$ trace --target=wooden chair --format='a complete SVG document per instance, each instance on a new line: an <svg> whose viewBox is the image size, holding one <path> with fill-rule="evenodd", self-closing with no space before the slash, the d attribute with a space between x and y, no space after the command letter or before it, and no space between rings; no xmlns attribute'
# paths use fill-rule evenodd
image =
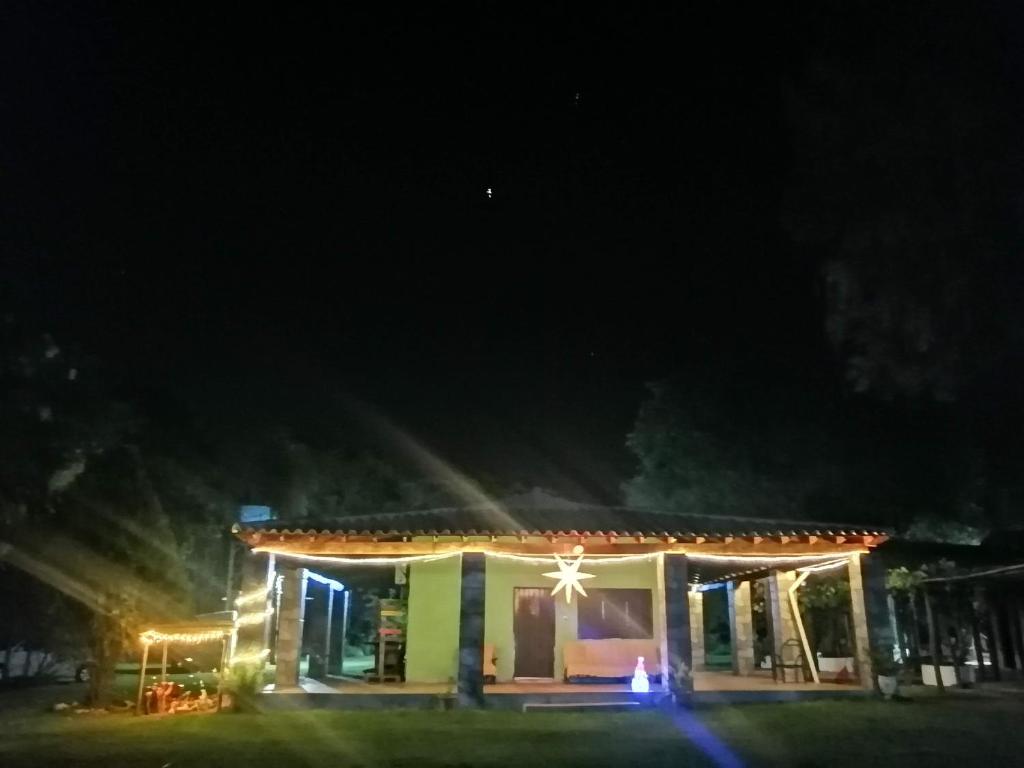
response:
<svg viewBox="0 0 1024 768"><path fill-rule="evenodd" d="M782 645L778 654L772 654L772 677L775 682L786 682L786 670L796 670L795 682L802 682L806 681L805 672L807 661L800 641L795 639L788 639Z"/></svg>

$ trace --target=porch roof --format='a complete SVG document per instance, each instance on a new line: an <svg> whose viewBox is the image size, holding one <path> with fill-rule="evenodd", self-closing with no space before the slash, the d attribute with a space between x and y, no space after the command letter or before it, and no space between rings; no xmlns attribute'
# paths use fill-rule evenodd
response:
<svg viewBox="0 0 1024 768"><path fill-rule="evenodd" d="M555 508L535 507L512 507L497 504L403 512L357 515L325 520L270 521L252 526L236 525L235 532L241 534L360 536L392 537L437 536L607 536L691 539L695 538L807 536L888 537L887 531L861 525L779 520L763 518L673 514L627 508L573 504Z"/></svg>

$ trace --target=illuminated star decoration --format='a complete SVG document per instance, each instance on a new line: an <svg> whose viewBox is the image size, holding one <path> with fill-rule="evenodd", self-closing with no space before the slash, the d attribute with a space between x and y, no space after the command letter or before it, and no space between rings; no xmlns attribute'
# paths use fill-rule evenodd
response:
<svg viewBox="0 0 1024 768"><path fill-rule="evenodd" d="M582 553L574 560L566 561L556 554L554 556L559 569L557 572L548 572L541 575L549 578L558 579L557 583L551 592L552 596L556 595L560 590L564 590L567 603L571 603L574 590L583 596L588 596L580 584L580 580L594 578L595 575L578 572L583 559Z"/></svg>

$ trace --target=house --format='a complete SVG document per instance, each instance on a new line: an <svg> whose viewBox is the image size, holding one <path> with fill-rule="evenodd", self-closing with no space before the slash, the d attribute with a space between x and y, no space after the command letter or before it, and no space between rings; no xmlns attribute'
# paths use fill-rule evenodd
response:
<svg viewBox="0 0 1024 768"><path fill-rule="evenodd" d="M403 692L412 706L455 689L461 706L485 706L529 700L635 700L632 681L640 656L653 692L678 679L682 695L743 698L744 694L863 691L872 687L871 642L892 647L885 595L884 569L872 567L872 550L887 539L886 532L861 527L673 514L579 504L536 491L490 504L295 523L276 521L236 525L233 532L248 548L240 605L239 653L270 654L275 661L274 693L336 694L354 704L360 695L390 693L389 702L399 704ZM407 565L407 594L401 648L401 672L371 685L323 675L319 682L299 677L308 590L328 581L343 582L346 569ZM849 683L843 685L786 673L785 660L811 657L794 592L804 580L825 569L848 573L855 657ZM704 598L727 605L732 660L729 670L705 670ZM754 594L760 595L770 652L755 655ZM331 642L325 638L324 655L331 653Z"/></svg>

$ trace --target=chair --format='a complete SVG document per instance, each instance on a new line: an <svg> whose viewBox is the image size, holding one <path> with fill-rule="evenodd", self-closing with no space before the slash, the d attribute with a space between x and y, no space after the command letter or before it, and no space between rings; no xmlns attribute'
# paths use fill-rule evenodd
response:
<svg viewBox="0 0 1024 768"><path fill-rule="evenodd" d="M789 639L783 643L778 653L772 655L772 676L774 681L786 683L786 670L796 670L794 682L802 682L806 681L805 670L807 662L801 642L795 639Z"/></svg>

